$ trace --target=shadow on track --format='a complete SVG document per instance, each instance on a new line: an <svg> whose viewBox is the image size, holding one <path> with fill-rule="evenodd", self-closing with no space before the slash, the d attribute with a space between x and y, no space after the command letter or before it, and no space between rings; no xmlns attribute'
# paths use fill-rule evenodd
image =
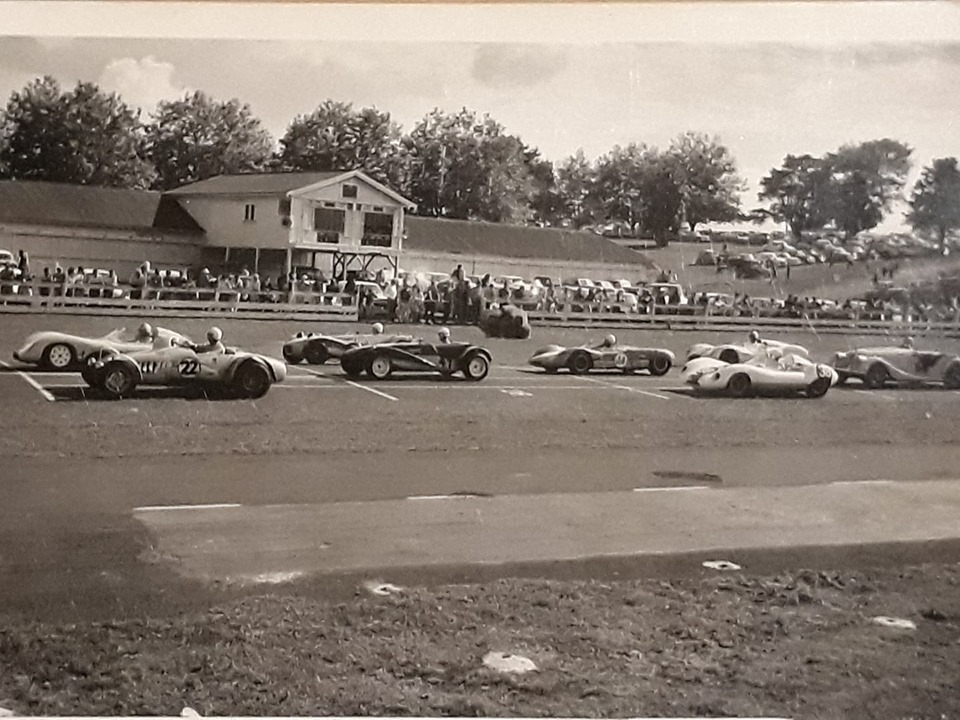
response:
<svg viewBox="0 0 960 720"><path fill-rule="evenodd" d="M178 387L137 387L130 396L122 398L113 397L103 390L80 386L45 387L58 402L119 402L131 400L160 399L221 402L226 401L238 401L246 399L231 395L225 391L218 391L208 388L201 388L188 386Z"/></svg>

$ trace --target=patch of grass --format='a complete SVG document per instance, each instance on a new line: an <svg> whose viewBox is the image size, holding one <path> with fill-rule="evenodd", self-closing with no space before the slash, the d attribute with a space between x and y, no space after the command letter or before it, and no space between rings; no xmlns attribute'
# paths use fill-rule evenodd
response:
<svg viewBox="0 0 960 720"><path fill-rule="evenodd" d="M270 596L247 598L197 615L77 625L7 624L0 632L0 705L29 715L179 714L186 705L205 715L333 715L526 716L772 715L823 718L956 717L960 710L955 671L960 664L960 566L930 566L852 573L799 572L770 577L713 573L682 581L580 582L505 580L485 585L414 589L382 598L360 593L351 604L326 604L306 597ZM521 654L533 660L540 670L523 676L500 675L480 662L489 650ZM891 631L870 622L874 615L906 616L918 624L915 632Z"/></svg>

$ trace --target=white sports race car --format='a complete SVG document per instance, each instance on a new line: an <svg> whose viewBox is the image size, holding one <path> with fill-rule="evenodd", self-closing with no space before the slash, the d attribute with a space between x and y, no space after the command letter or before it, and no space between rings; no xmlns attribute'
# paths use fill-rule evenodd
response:
<svg viewBox="0 0 960 720"><path fill-rule="evenodd" d="M730 364L714 358L697 358L688 362L681 370L685 383L702 392L723 394L735 397L747 397L755 395L772 395L790 393L801 393L811 398L822 397L838 380L838 374L830 367L823 364L816 364L805 358L772 350L743 363Z"/></svg>
<svg viewBox="0 0 960 720"><path fill-rule="evenodd" d="M21 362L40 366L48 370L61 371L84 365L88 358L104 350L113 350L123 353L140 352L154 348L154 344L150 339L138 340L136 330L128 331L124 328L118 328L103 336L94 338L79 336L56 332L41 332L30 335L22 347L13 353L14 359ZM157 328L159 338L169 345L185 340L184 336L165 328Z"/></svg>
<svg viewBox="0 0 960 720"><path fill-rule="evenodd" d="M790 355L809 359L809 353L807 349L801 346L772 340L762 340L758 342L749 342L741 344L732 344L714 345L703 343L694 344L687 351L687 361L699 358L712 358L720 360L726 363L744 363L771 350L777 350L785 356Z"/></svg>

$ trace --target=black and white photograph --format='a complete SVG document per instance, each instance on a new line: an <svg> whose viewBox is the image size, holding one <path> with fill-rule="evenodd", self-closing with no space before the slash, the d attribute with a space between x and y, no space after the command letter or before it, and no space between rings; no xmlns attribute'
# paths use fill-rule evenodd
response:
<svg viewBox="0 0 960 720"><path fill-rule="evenodd" d="M789 718L960 719L960 4L935 2L399 4L50 2L0 1L0 716Z"/></svg>

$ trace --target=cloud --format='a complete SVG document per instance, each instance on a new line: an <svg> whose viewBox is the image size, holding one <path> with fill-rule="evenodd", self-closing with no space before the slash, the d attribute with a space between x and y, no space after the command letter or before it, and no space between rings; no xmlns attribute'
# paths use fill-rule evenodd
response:
<svg viewBox="0 0 960 720"><path fill-rule="evenodd" d="M98 83L102 89L117 92L127 104L149 111L153 111L159 101L179 98L190 90L174 80L175 67L172 63L160 61L153 56L147 56L138 60L130 57L114 60L108 63L101 74Z"/></svg>
<svg viewBox="0 0 960 720"><path fill-rule="evenodd" d="M474 79L487 86L508 88L531 87L547 82L563 71L567 61L567 52L565 48L555 46L499 44L483 44L475 50L472 72Z"/></svg>

